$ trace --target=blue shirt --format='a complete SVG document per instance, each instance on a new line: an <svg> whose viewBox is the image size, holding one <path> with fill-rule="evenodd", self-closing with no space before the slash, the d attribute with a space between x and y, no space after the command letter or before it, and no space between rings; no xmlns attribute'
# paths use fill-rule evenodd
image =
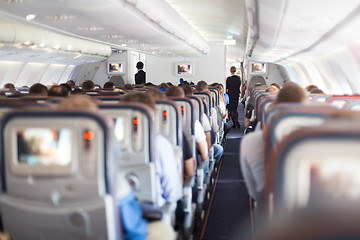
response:
<svg viewBox="0 0 360 240"><path fill-rule="evenodd" d="M224 93L223 96L225 100L225 105L228 105L229 103L229 98L228 94Z"/></svg>

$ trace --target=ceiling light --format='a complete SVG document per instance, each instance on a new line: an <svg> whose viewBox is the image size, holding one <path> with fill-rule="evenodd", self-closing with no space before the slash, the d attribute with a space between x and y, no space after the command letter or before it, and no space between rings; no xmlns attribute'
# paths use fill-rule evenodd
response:
<svg viewBox="0 0 360 240"><path fill-rule="evenodd" d="M236 45L236 40L234 39L228 39L224 40L224 45L228 46L232 46Z"/></svg>
<svg viewBox="0 0 360 240"><path fill-rule="evenodd" d="M36 15L34 14L28 14L26 17L25 16L26 20L30 21L35 19L36 17Z"/></svg>

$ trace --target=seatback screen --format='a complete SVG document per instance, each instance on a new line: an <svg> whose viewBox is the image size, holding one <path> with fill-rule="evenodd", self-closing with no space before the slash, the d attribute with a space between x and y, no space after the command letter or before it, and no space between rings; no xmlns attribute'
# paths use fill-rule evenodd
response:
<svg viewBox="0 0 360 240"><path fill-rule="evenodd" d="M70 129L62 128L64 129L38 128L27 128L16 131L17 135L18 161L19 164L26 164L32 166L36 166L40 165L45 166L65 166L71 163L71 154L72 150L71 141L72 143L71 133Z"/></svg>

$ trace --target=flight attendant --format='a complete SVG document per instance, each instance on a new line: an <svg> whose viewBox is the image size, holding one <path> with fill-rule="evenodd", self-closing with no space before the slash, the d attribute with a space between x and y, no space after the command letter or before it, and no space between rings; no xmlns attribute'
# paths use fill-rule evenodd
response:
<svg viewBox="0 0 360 240"><path fill-rule="evenodd" d="M233 122L233 127L235 127L240 128L240 124L238 121L238 114L237 110L239 98L241 81L239 76L235 75L236 71L236 67L232 66L230 69L231 76L227 78L226 83L226 87L227 93L229 97L229 102L228 106L229 114Z"/></svg>
<svg viewBox="0 0 360 240"><path fill-rule="evenodd" d="M135 84L145 84L146 82L146 73L147 72L143 71L143 68L144 64L142 62L138 62L136 66L136 67L138 71L135 75Z"/></svg>

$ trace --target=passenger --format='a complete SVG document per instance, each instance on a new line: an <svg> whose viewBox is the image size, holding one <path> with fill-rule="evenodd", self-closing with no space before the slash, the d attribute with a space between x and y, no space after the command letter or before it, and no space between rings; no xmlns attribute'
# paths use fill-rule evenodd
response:
<svg viewBox="0 0 360 240"><path fill-rule="evenodd" d="M207 141L209 150L210 150L211 146L213 146L214 150L214 155L213 155L216 161L218 164L223 154L223 148L220 144L216 144L215 142L210 139L212 139L211 134L213 134L216 132L218 132L219 128L217 120L217 113L216 109L212 108L210 109L212 117L211 120L212 120L212 124L210 124L210 122L208 118L205 114L203 114L202 119L202 124L205 131ZM204 81L200 81L196 86L196 91L199 92L203 92L208 93L211 97L211 93L208 88L208 84Z"/></svg>
<svg viewBox="0 0 360 240"><path fill-rule="evenodd" d="M115 89L115 84L112 82L106 82L103 87L103 89Z"/></svg>
<svg viewBox="0 0 360 240"><path fill-rule="evenodd" d="M242 94L241 95L244 100L245 98L245 94L247 87L247 82L246 80L242 88L242 93L241 91Z"/></svg>
<svg viewBox="0 0 360 240"><path fill-rule="evenodd" d="M229 100L230 100L228 107L230 118L231 118L233 122L233 126L240 128L240 124L238 120L238 114L237 110L239 98L241 81L239 77L236 74L236 67L232 66L230 69L231 76L227 78L226 83L226 90L229 96Z"/></svg>
<svg viewBox="0 0 360 240"><path fill-rule="evenodd" d="M183 154L184 179L191 178L194 174L194 165L195 161L192 155L189 141L188 141L183 132L183 150L182 148ZM145 93L148 95L156 101L159 101L166 100L166 95L161 91L155 88L151 89ZM172 88L174 87L171 87L167 92Z"/></svg>
<svg viewBox="0 0 360 240"><path fill-rule="evenodd" d="M87 93L85 91L79 88L75 88L75 89L71 91L71 95L84 95Z"/></svg>
<svg viewBox="0 0 360 240"><path fill-rule="evenodd" d="M57 108L63 110L78 110L85 109L92 110L96 110L98 109L97 105L91 97L87 95L71 95L60 102Z"/></svg>
<svg viewBox="0 0 360 240"><path fill-rule="evenodd" d="M274 86L270 86L264 91L270 93L275 93L279 91L280 90L276 87Z"/></svg>
<svg viewBox="0 0 360 240"><path fill-rule="evenodd" d="M126 91L127 90L134 90L134 87L130 84L126 84L121 88Z"/></svg>
<svg viewBox="0 0 360 240"><path fill-rule="evenodd" d="M68 85L74 87L76 85L75 82L76 81L70 80L69 80L65 83Z"/></svg>
<svg viewBox="0 0 360 240"><path fill-rule="evenodd" d="M199 152L201 157L201 161L205 161L208 157L208 153L209 153L207 138L203 127L199 121L195 121L195 141ZM176 97L181 98L185 97L185 95L184 91L179 90L179 88L181 89L186 88L188 87L187 91L191 92L191 93L190 97L192 94L192 87L186 85L182 87L184 88L177 87L171 87L175 89L170 91L166 93L167 97ZM207 136L210 137L212 136Z"/></svg>
<svg viewBox="0 0 360 240"><path fill-rule="evenodd" d="M32 85L29 90L29 94L32 96L44 96L44 97L48 96L48 90L46 86L40 83L36 83Z"/></svg>
<svg viewBox="0 0 360 240"><path fill-rule="evenodd" d="M308 92L312 92L310 91L316 88L319 88L315 85L311 84L312 85L307 85L309 86L305 87L305 90Z"/></svg>
<svg viewBox="0 0 360 240"><path fill-rule="evenodd" d="M144 64L140 61L136 64L136 67L138 71L135 75L135 84L137 85L141 84L145 84L146 82L146 73L147 72L143 71Z"/></svg>
<svg viewBox="0 0 360 240"><path fill-rule="evenodd" d="M241 141L240 145L240 161L241 169L249 195L256 201L261 204L263 196L265 168L264 167L264 142L263 129L255 132L245 135ZM276 103L282 103L286 102L291 103L306 103L308 98L305 92L301 87L294 83L289 83L285 84L283 88L279 92L276 99Z"/></svg>
<svg viewBox="0 0 360 240"><path fill-rule="evenodd" d="M66 97L70 94L69 93L66 87L62 86L53 86L49 89L48 94L48 96L62 97Z"/></svg>
<svg viewBox="0 0 360 240"><path fill-rule="evenodd" d="M16 91L16 89L14 85L15 84L10 83L6 83L5 85L4 83L3 89L9 91Z"/></svg>
<svg viewBox="0 0 360 240"><path fill-rule="evenodd" d="M72 89L71 86L65 83L63 83L58 86L60 86L65 87L68 91L70 93Z"/></svg>
<svg viewBox="0 0 360 240"><path fill-rule="evenodd" d="M166 100L166 96L165 93L157 88L151 88L145 93L148 95L153 99L156 101L161 101Z"/></svg>
<svg viewBox="0 0 360 240"><path fill-rule="evenodd" d="M142 211L128 182L122 174L118 174L116 196L117 197L120 210L122 228L125 240L140 240L144 239L155 240L160 239L164 240L171 239L175 239L174 231L166 224L160 223L159 221L148 223L142 217ZM97 105L91 97L87 95L73 95L66 98L58 105L58 109L63 110L77 110L81 109L96 110L98 109Z"/></svg>
<svg viewBox="0 0 360 240"><path fill-rule="evenodd" d="M317 88L315 88L311 90L310 93L311 94L324 94L324 93L321 89Z"/></svg>
<svg viewBox="0 0 360 240"><path fill-rule="evenodd" d="M155 155L156 153L155 163L157 182L157 198L158 206L161 208L165 207L165 204L175 204L182 196L182 187L179 174L178 173L174 154L172 146L170 142L164 137L160 135L156 135L155 142ZM139 102L145 104L151 108L155 113L156 111L155 101L148 95L144 93L138 92L136 93L126 94L123 100L126 102Z"/></svg>
<svg viewBox="0 0 360 240"><path fill-rule="evenodd" d="M275 83L271 83L273 84L270 84L270 86L274 86L275 87L279 90L281 89L279 85L280 84Z"/></svg>
<svg viewBox="0 0 360 240"><path fill-rule="evenodd" d="M166 83L162 83L157 86L158 88L164 90L162 91L166 91L166 89L171 88L169 87L171 86Z"/></svg>
<svg viewBox="0 0 360 240"><path fill-rule="evenodd" d="M87 91L95 90L95 86L94 82L91 81L91 80L87 80L83 82L82 85L82 90Z"/></svg>

